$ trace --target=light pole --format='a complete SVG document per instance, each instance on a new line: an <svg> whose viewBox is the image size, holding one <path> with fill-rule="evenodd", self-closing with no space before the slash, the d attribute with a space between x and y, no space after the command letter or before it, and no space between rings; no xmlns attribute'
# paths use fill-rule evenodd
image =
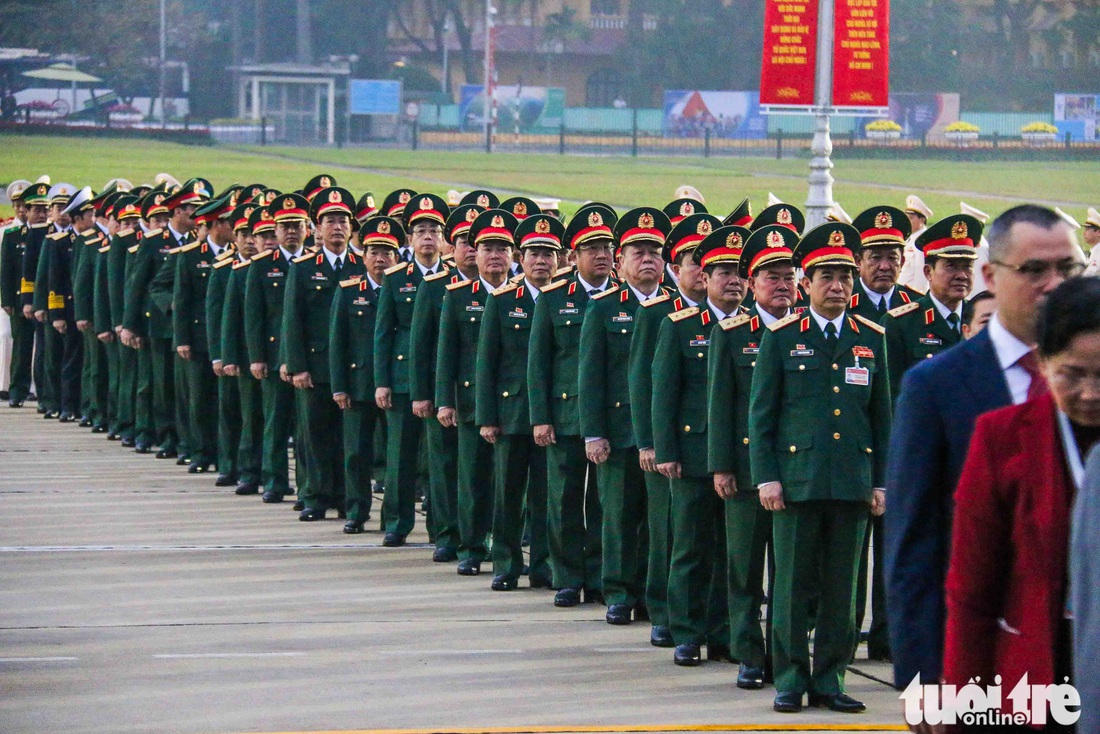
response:
<svg viewBox="0 0 1100 734"><path fill-rule="evenodd" d="M443 42L443 55L442 62L443 70L441 84L441 90L443 94L447 94L449 90L449 34L451 29L450 22L450 15L448 14L444 20L442 44Z"/></svg>
<svg viewBox="0 0 1100 734"><path fill-rule="evenodd" d="M834 43L834 0L820 0L819 5L815 102L814 133L811 145L811 155L806 220L807 229L820 225L826 221L827 212L833 204L832 186L834 181L831 171L833 164L831 160L830 114L832 110L832 82Z"/></svg>
<svg viewBox="0 0 1100 734"><path fill-rule="evenodd" d="M166 93L166 80L165 76L166 58L166 0L160 0L159 15L159 83L160 117L163 125L166 121L165 99Z"/></svg>
<svg viewBox="0 0 1100 734"><path fill-rule="evenodd" d="M493 16L496 11L491 0L485 0L485 47L484 80L485 105L484 114L484 131L486 142L486 148L488 152L492 152L492 114L495 108L493 89L493 76L494 72L493 55Z"/></svg>

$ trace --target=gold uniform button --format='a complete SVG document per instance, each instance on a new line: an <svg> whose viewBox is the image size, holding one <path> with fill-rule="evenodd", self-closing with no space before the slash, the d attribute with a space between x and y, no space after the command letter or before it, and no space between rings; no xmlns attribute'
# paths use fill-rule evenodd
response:
<svg viewBox="0 0 1100 734"><path fill-rule="evenodd" d="M834 440L840 440L841 436L841 434L839 433L834 433L833 436Z"/></svg>
<svg viewBox="0 0 1100 734"><path fill-rule="evenodd" d="M316 286L316 290L321 290L322 288L322 286L318 285Z"/></svg>
<svg viewBox="0 0 1100 734"><path fill-rule="evenodd" d="M270 342L275 342L276 339L275 336L270 336L269 339Z"/></svg>
<svg viewBox="0 0 1100 734"><path fill-rule="evenodd" d="M792 445L789 448L790 453L794 453L797 451L797 447Z"/></svg>
<svg viewBox="0 0 1100 734"><path fill-rule="evenodd" d="M363 316L363 312L364 311L361 310L357 311L357 315L361 316L362 314Z"/></svg>
<svg viewBox="0 0 1100 734"><path fill-rule="evenodd" d="M757 366L756 365L756 361L752 361L750 366L753 367Z"/></svg>
<svg viewBox="0 0 1100 734"><path fill-rule="evenodd" d="M567 393L562 393L561 397L564 401L568 397Z"/></svg>
<svg viewBox="0 0 1100 734"><path fill-rule="evenodd" d="M624 334L628 333L627 330L628 329L623 329L622 328L621 333Z"/></svg>
<svg viewBox="0 0 1100 734"><path fill-rule="evenodd" d="M353 363L350 365L352 369L355 369L357 366L357 364L355 363Z"/></svg>
<svg viewBox="0 0 1100 734"><path fill-rule="evenodd" d="M685 425L684 427L684 431L685 433L689 433L691 430L691 426L689 425Z"/></svg>
<svg viewBox="0 0 1100 734"><path fill-rule="evenodd" d="M151 313L150 312L146 312L145 315L147 317L151 317Z"/></svg>
<svg viewBox="0 0 1100 734"><path fill-rule="evenodd" d="M619 408L621 407L621 403L620 402L616 402L614 405L615 408Z"/></svg>
<svg viewBox="0 0 1100 734"><path fill-rule="evenodd" d="M838 364L833 363L835 364L832 365L832 369L835 371L839 369Z"/></svg>
<svg viewBox="0 0 1100 734"><path fill-rule="evenodd" d="M476 317L471 317L470 320L470 322L474 322L476 321Z"/></svg>
<svg viewBox="0 0 1100 734"><path fill-rule="evenodd" d="M469 386L470 388L470 382L468 381L464 381L463 386L468 388Z"/></svg>
<svg viewBox="0 0 1100 734"><path fill-rule="evenodd" d="M804 364L800 364L799 367L799 371L805 371L806 368Z"/></svg>
<svg viewBox="0 0 1100 734"><path fill-rule="evenodd" d="M870 448L865 448L865 452L869 454L872 454L873 452L874 451Z"/></svg>
<svg viewBox="0 0 1100 734"><path fill-rule="evenodd" d="M564 324L568 326L571 325L571 320L567 320Z"/></svg>
<svg viewBox="0 0 1100 734"><path fill-rule="evenodd" d="M743 438L743 443L744 445L748 445L749 443L749 439L750 438L747 437Z"/></svg>
<svg viewBox="0 0 1100 734"><path fill-rule="evenodd" d="M503 391L501 396L506 398L510 396L510 395L509 391Z"/></svg>
<svg viewBox="0 0 1100 734"><path fill-rule="evenodd" d="M934 355L930 353L926 355L927 360L928 359L931 359L933 356Z"/></svg>
<svg viewBox="0 0 1100 734"><path fill-rule="evenodd" d="M316 351L316 348L310 348L310 352L313 353L317 352Z"/></svg>
<svg viewBox="0 0 1100 734"><path fill-rule="evenodd" d="M834 386L833 389L834 393L839 393L840 391L840 390L839 386Z"/></svg>
<svg viewBox="0 0 1100 734"><path fill-rule="evenodd" d="M704 353L700 352L698 354L697 352L697 357L701 359L702 358L704 357Z"/></svg>
<svg viewBox="0 0 1100 734"><path fill-rule="evenodd" d="M278 282L274 282L272 286L273 287L278 287L279 285L279 283Z"/></svg>
<svg viewBox="0 0 1100 734"><path fill-rule="evenodd" d="M839 409L835 409L834 411L834 415L836 416L840 416L841 414L841 410Z"/></svg>
<svg viewBox="0 0 1100 734"><path fill-rule="evenodd" d="M403 361L404 357L404 356L400 354L395 358L399 361Z"/></svg>
<svg viewBox="0 0 1100 734"><path fill-rule="evenodd" d="M519 330L520 329L520 325L518 324L516 324L514 328L517 330Z"/></svg>
<svg viewBox="0 0 1100 734"><path fill-rule="evenodd" d="M413 299L411 297L407 297L406 300L406 302L412 302Z"/></svg>

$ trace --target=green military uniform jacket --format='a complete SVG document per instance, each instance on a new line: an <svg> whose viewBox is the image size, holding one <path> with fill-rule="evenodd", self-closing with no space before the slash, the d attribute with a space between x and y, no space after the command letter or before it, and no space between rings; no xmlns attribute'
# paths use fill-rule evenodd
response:
<svg viewBox="0 0 1100 734"><path fill-rule="evenodd" d="M123 326L141 337L168 339L172 337L171 303L174 280L171 258L176 250L175 241L166 228L150 231L140 238L126 282L124 300Z"/></svg>
<svg viewBox="0 0 1100 734"><path fill-rule="evenodd" d="M235 254L228 276L220 320L220 346L217 352L224 365L236 365L243 375L249 372L250 367L245 340L245 325L250 319L245 309L245 296L248 273L252 260L242 260ZM215 359L213 343L211 349L211 358Z"/></svg>
<svg viewBox="0 0 1100 734"><path fill-rule="evenodd" d="M48 313L47 321L52 322L57 320L74 321L73 287L74 275L79 262L79 249L84 238L69 229L49 236L49 256L46 277L46 309Z"/></svg>
<svg viewBox="0 0 1100 734"><path fill-rule="evenodd" d="M49 231L49 223L42 224L29 226L23 238L22 260L20 267L19 303L17 307L21 310L24 305L33 305L40 262L45 239Z"/></svg>
<svg viewBox="0 0 1100 734"><path fill-rule="evenodd" d="M111 316L110 299L109 261L111 249L110 239L104 238L103 245L98 248L95 260L95 268L93 278L93 329L97 335L112 331L114 326Z"/></svg>
<svg viewBox="0 0 1100 734"><path fill-rule="evenodd" d="M416 262L397 264L386 271L379 297L375 336L375 385L380 388L390 388L395 393L407 395L410 391L410 343L415 302L424 277ZM434 352L427 360L434 365ZM431 393L418 399L431 399Z"/></svg>
<svg viewBox="0 0 1100 734"><path fill-rule="evenodd" d="M60 249L65 248L67 257L68 248L71 248L71 236L69 230L58 231L52 224L50 230L43 240L40 249L31 302L35 313L50 310L50 268L56 252Z"/></svg>
<svg viewBox="0 0 1100 734"><path fill-rule="evenodd" d="M811 313L791 315L771 325L761 341L750 397L749 429L752 481L755 486L774 481L782 482L785 501L840 500L870 502L873 488L885 486L885 470L891 423L891 402L887 369L887 349L882 327L864 317L845 317L835 348L831 348Z"/></svg>
<svg viewBox="0 0 1100 734"><path fill-rule="evenodd" d="M532 426L552 424L557 435L572 436L581 435L578 367L580 356L580 333L590 297L578 278L574 276L568 280L559 281L546 287L538 299L535 309L530 339L528 369L528 392L530 403L530 422ZM604 287L609 289L617 284L610 279Z"/></svg>
<svg viewBox="0 0 1100 734"><path fill-rule="evenodd" d="M680 462L683 477L703 477L708 474L707 437L708 426L707 393L708 359L711 333L716 320L708 307L689 307L671 314L660 325L653 363L652 425L656 463Z"/></svg>
<svg viewBox="0 0 1100 734"><path fill-rule="evenodd" d="M236 254L232 247L227 247L219 254L208 273L208 280L203 307L205 318L207 353L211 362L220 362L225 363L222 336L225 325L225 303L234 265L237 261ZM174 318L179 319L178 313Z"/></svg>
<svg viewBox="0 0 1100 734"><path fill-rule="evenodd" d="M652 400L653 388L652 361L661 324L669 314L683 309L686 305L683 296L675 292L669 292L644 302L635 314L634 334L631 342L629 364L629 385L633 430L637 446L640 450L654 448L652 422Z"/></svg>
<svg viewBox="0 0 1100 734"><path fill-rule="evenodd" d="M266 363L270 372L277 373L281 364L282 324L286 289L293 266L280 247L256 254L246 270L245 301L245 312L247 316L244 326L245 341L249 363Z"/></svg>
<svg viewBox="0 0 1100 734"><path fill-rule="evenodd" d="M208 315L206 297L215 262L214 248L205 240L185 245L175 254L174 263L172 321L174 346L190 346L193 352L209 354L211 344L207 330Z"/></svg>
<svg viewBox="0 0 1100 734"><path fill-rule="evenodd" d="M530 411L528 398L527 379L530 337L536 301L527 285L513 283L496 290L487 301L482 319L475 374L476 412L475 422L482 426L498 426L505 435L531 435Z"/></svg>
<svg viewBox="0 0 1100 734"><path fill-rule="evenodd" d="M886 311L879 311L868 294L861 278L857 274L848 309L849 315L859 315L876 322L881 323ZM918 299L923 295L917 290L898 283L895 287L887 304L887 310L903 306Z"/></svg>
<svg viewBox="0 0 1100 734"><path fill-rule="evenodd" d="M475 419L476 395L476 366L479 336L487 300L493 295L480 278L448 285L441 312L437 350L435 403L436 407L454 407L457 412L457 420L464 423L473 423Z"/></svg>
<svg viewBox="0 0 1100 734"><path fill-rule="evenodd" d="M283 333L282 348L283 360L290 375L309 371L314 385L330 383L329 330L332 302L342 279L362 275L365 271L362 261L349 249L343 254L344 262L339 276L331 266L324 251L304 256L296 259L287 282L283 315Z"/></svg>
<svg viewBox="0 0 1100 734"><path fill-rule="evenodd" d="M886 329L886 342L889 355L889 368L891 395L896 399L900 392L902 377L908 369L921 361L931 358L961 341L961 333L952 328L936 307L930 295L926 295L911 303L890 310L881 323Z"/></svg>
<svg viewBox="0 0 1100 734"><path fill-rule="evenodd" d="M738 492L757 490L751 479L749 446L748 415L752 378L765 328L758 309L755 305L746 313L721 320L712 333L708 369L708 466L711 473L731 473L735 475Z"/></svg>
<svg viewBox="0 0 1100 734"><path fill-rule="evenodd" d="M95 276L100 258L99 249L107 244L107 237L99 227L94 227L82 234L79 249L80 254L73 277L73 308L75 321L95 321Z"/></svg>
<svg viewBox="0 0 1100 734"><path fill-rule="evenodd" d="M122 228L111 237L107 259L107 288L104 296L107 300L108 316L112 328L123 325L126 299L126 286L129 281L129 276L132 272L132 266L142 234L141 229Z"/></svg>
<svg viewBox="0 0 1100 734"><path fill-rule="evenodd" d="M25 223L17 226L13 225L4 229L0 241L0 307L9 308L14 311L21 310L20 297L20 290L22 278L22 263L25 246L25 242L29 229Z"/></svg>
<svg viewBox="0 0 1100 734"><path fill-rule="evenodd" d="M405 359L408 372L408 393L411 400L435 400L437 355L441 314L447 286L464 281L458 270L441 265L441 271L423 278L415 294L409 337L409 344Z"/></svg>
<svg viewBox="0 0 1100 734"><path fill-rule="evenodd" d="M373 404L375 391L374 374L374 337L380 287L375 291L368 276L341 281L339 292L334 296L330 317L330 364L331 386L333 394L344 393L353 401Z"/></svg>
<svg viewBox="0 0 1100 734"><path fill-rule="evenodd" d="M581 434L586 437L607 439L612 450L637 447L632 421L632 406L629 382L629 362L636 325L636 315L642 305L635 293L626 283L598 294L590 299L581 332L579 374L579 399L584 408L580 415ZM665 290L658 289L658 296L668 295Z"/></svg>

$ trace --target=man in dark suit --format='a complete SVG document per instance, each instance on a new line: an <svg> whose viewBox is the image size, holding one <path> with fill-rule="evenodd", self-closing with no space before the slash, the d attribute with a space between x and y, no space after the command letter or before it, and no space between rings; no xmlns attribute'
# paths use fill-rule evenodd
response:
<svg viewBox="0 0 1100 734"><path fill-rule="evenodd" d="M968 341L910 369L905 375L896 408L887 475L886 556L887 605L896 686L904 688L918 675L922 683L937 683L941 673L945 614L944 585L950 548L953 496L977 417L984 412L1023 401L1042 392L1046 383L1039 374L1034 350L1036 314L1046 295L1067 278L1079 275L1085 267L1071 229L1054 211L1034 205L1020 205L1002 214L989 229L990 261L983 265L983 275L997 302L997 312L986 329Z"/></svg>

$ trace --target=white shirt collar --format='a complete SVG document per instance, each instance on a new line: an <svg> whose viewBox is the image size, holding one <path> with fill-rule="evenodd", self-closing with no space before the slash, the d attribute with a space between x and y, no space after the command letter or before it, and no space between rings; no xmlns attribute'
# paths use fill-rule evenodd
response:
<svg viewBox="0 0 1100 734"><path fill-rule="evenodd" d="M185 237L185 235L178 232L169 224L167 226L170 232L174 238L177 242L181 242Z"/></svg>
<svg viewBox="0 0 1100 734"><path fill-rule="evenodd" d="M953 311L949 309L942 303L929 291L929 296L939 314L946 320L951 313L955 313L959 318L959 322L960 328L962 321L962 303L960 302Z"/></svg>
<svg viewBox="0 0 1100 734"><path fill-rule="evenodd" d="M679 296L682 300L686 307L693 307L698 305L698 301L695 301L689 297L681 290L679 290Z"/></svg>
<svg viewBox="0 0 1100 734"><path fill-rule="evenodd" d="M376 291L382 286L377 283L370 277L369 272L365 276L369 283L371 288Z"/></svg>
<svg viewBox="0 0 1100 734"><path fill-rule="evenodd" d="M758 307L756 311L760 318L762 323L767 326L777 321L782 317L775 317L765 310ZM788 311L784 316L789 315L790 309Z"/></svg>
<svg viewBox="0 0 1100 734"><path fill-rule="evenodd" d="M324 254L329 265L335 269L337 260L340 260L342 264L346 257L347 253L346 252L340 255L337 255L326 248L322 247L322 251Z"/></svg>
<svg viewBox="0 0 1100 734"><path fill-rule="evenodd" d="M422 276L428 274L429 269L435 272L440 272L441 261L438 258L436 261L430 268L421 264L414 256L413 261L416 265L420 271Z"/></svg>
<svg viewBox="0 0 1100 734"><path fill-rule="evenodd" d="M362 258L366 252L364 250L357 247L349 243L348 247L353 253Z"/></svg>
<svg viewBox="0 0 1100 734"><path fill-rule="evenodd" d="M225 248L216 244L208 234L207 241L209 246L215 257L221 254L221 253Z"/></svg>
<svg viewBox="0 0 1100 734"><path fill-rule="evenodd" d="M1021 357L1032 351L1032 348L1010 333L999 320L999 315L995 313L988 323L989 335L994 347L1001 369L1005 370L1016 364Z"/></svg>
<svg viewBox="0 0 1100 734"><path fill-rule="evenodd" d="M533 300L537 302L537 300L541 292L530 280L525 277L524 280L524 285L528 290Z"/></svg>
<svg viewBox="0 0 1100 734"><path fill-rule="evenodd" d="M487 293L492 293L498 288L503 287L509 283L506 279L500 286L494 286L492 285L482 277L479 274L479 280L481 281L482 287Z"/></svg>
<svg viewBox="0 0 1100 734"><path fill-rule="evenodd" d="M647 295L642 293L631 285L627 285L633 292L640 303L643 303L661 294L661 286L658 284L653 293Z"/></svg>
<svg viewBox="0 0 1100 734"><path fill-rule="evenodd" d="M281 245L278 246L283 256L286 260L291 261L299 257L302 253L302 248L300 247L294 254Z"/></svg>
<svg viewBox="0 0 1100 734"><path fill-rule="evenodd" d="M896 286L892 286L886 293L881 294L871 289L861 278L861 283L864 290L868 297L877 308L882 300L882 299L886 299L886 303L889 304L895 290L896 290Z"/></svg>
<svg viewBox="0 0 1100 734"><path fill-rule="evenodd" d="M827 323L834 323L838 337L841 332L844 321L844 313L832 320L827 319L816 312L811 306L808 310L824 334Z"/></svg>
<svg viewBox="0 0 1100 734"><path fill-rule="evenodd" d="M576 276L579 283L584 288L587 293L598 287L601 291L604 290L610 286L610 278L607 278L602 285L598 286L591 284L584 279L578 272Z"/></svg>
<svg viewBox="0 0 1100 734"><path fill-rule="evenodd" d="M706 302L708 307L717 320L722 320L736 314L736 311L732 313L727 314L722 311L713 303L709 297L708 297Z"/></svg>

